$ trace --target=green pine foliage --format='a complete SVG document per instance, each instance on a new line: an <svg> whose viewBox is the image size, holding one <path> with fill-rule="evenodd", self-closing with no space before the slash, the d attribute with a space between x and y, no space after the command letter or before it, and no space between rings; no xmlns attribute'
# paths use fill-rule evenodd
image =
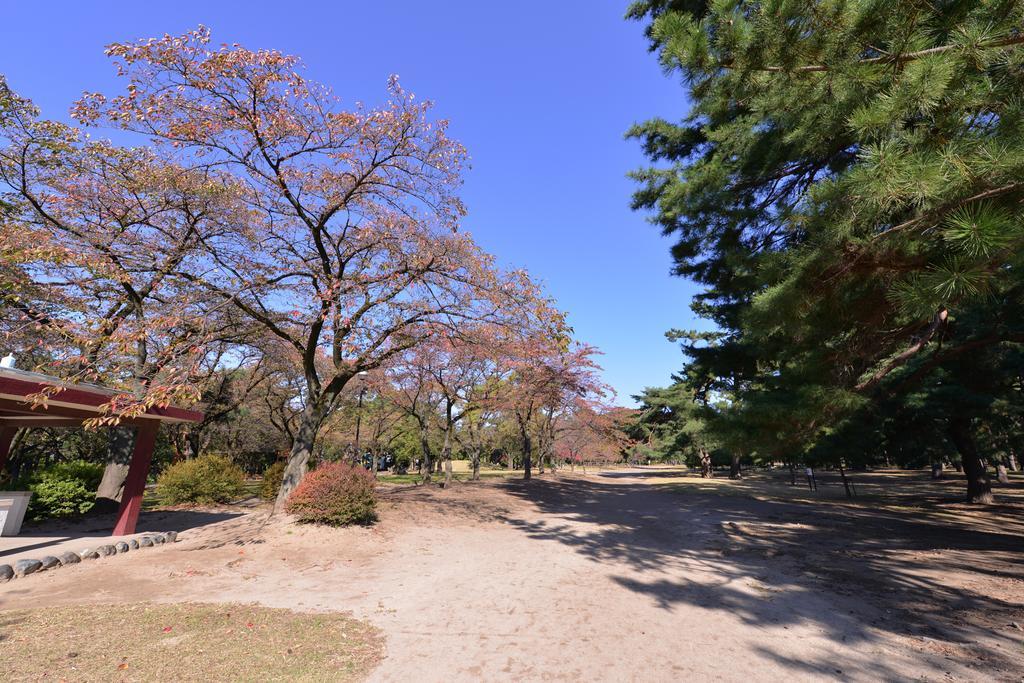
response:
<svg viewBox="0 0 1024 683"><path fill-rule="evenodd" d="M864 424L882 402L904 411L927 411L931 430L944 435L952 417L968 413L973 434L990 418L973 403L940 400L930 388L969 381L961 362L968 353L983 366L1003 363L1014 373L1024 340L1024 322L1020 313L1024 204L1024 2L911 4L868 0L818 2L641 0L630 7L629 16L642 21L666 72L682 75L693 105L681 121L652 120L631 129L653 164L633 174L639 185L634 200L674 241L676 271L704 286L692 308L719 328L720 342L708 347L687 346L686 376L710 378L711 389L730 391L732 423L766 459L829 458L822 448L849 424ZM1022 398L1012 374L988 388L989 404L1009 405ZM879 453L883 432L862 449ZM947 442L964 444L960 423Z"/></svg>

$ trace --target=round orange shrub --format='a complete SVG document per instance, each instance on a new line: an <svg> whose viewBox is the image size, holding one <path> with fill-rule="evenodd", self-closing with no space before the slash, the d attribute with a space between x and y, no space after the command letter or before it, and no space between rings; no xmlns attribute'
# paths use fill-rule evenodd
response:
<svg viewBox="0 0 1024 683"><path fill-rule="evenodd" d="M286 501L286 511L302 522L332 525L365 524L376 520L375 481L371 473L364 468L343 462L323 464L307 474Z"/></svg>

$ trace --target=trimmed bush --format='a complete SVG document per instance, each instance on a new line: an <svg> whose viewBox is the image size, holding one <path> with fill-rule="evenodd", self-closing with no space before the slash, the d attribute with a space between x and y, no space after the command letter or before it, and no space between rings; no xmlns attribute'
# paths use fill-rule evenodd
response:
<svg viewBox="0 0 1024 683"><path fill-rule="evenodd" d="M226 503L238 497L243 492L244 472L228 458L222 455L210 454L192 459L181 461L168 466L157 479L157 490L165 503L169 505Z"/></svg>
<svg viewBox="0 0 1024 683"><path fill-rule="evenodd" d="M363 468L344 462L326 463L308 473L286 502L286 511L294 515L302 522L332 525L363 524L376 520L376 508L375 481L371 473Z"/></svg>
<svg viewBox="0 0 1024 683"><path fill-rule="evenodd" d="M276 498L282 483L285 470L287 464L287 460L278 460L271 465L265 470L260 491L260 497L266 500L272 500Z"/></svg>
<svg viewBox="0 0 1024 683"><path fill-rule="evenodd" d="M28 515L35 520L74 517L88 512L95 504L95 490L87 488L80 480L55 477L46 477L30 484L28 488L33 494L29 504Z"/></svg>
<svg viewBox="0 0 1024 683"><path fill-rule="evenodd" d="M13 484L13 489L26 489L32 491L33 495L30 501L27 515L34 520L74 517L85 513L92 509L95 504L95 492L102 477L104 466L81 460L75 460L55 464L32 474L29 480Z"/></svg>

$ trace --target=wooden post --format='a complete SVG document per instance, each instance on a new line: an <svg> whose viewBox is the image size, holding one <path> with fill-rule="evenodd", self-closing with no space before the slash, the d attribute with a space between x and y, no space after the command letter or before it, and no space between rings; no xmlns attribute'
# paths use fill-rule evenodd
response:
<svg viewBox="0 0 1024 683"><path fill-rule="evenodd" d="M19 427L11 426L0 427L0 472L4 467L8 459L11 445Z"/></svg>
<svg viewBox="0 0 1024 683"><path fill-rule="evenodd" d="M127 476L123 488L117 522L112 534L116 536L133 534L139 517L146 480L152 458L159 423L146 421L139 424L135 445Z"/></svg>

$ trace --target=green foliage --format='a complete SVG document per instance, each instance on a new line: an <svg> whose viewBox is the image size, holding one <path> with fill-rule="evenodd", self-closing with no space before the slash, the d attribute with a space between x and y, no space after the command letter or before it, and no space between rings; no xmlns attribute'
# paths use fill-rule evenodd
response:
<svg viewBox="0 0 1024 683"><path fill-rule="evenodd" d="M202 504L225 503L237 498L243 492L244 472L228 458L220 455L210 454L172 464L163 470L157 481L157 489L166 504L174 505L183 504Z"/></svg>
<svg viewBox="0 0 1024 683"><path fill-rule="evenodd" d="M52 465L39 475L43 478L54 478L80 481L86 489L94 493L98 488L104 473L104 465L98 463L81 460L63 461Z"/></svg>
<svg viewBox="0 0 1024 683"><path fill-rule="evenodd" d="M294 515L300 522L325 524L335 526L353 524L368 524L376 519L376 506L375 481L372 474L363 468L345 462L323 463L308 474L290 495L286 503L286 511Z"/></svg>
<svg viewBox="0 0 1024 683"><path fill-rule="evenodd" d="M30 485L29 489L33 492L28 513L31 518L37 520L49 518L59 518L74 517L89 511L95 505L95 491L88 489L78 479L44 478Z"/></svg>
<svg viewBox="0 0 1024 683"><path fill-rule="evenodd" d="M103 474L103 467L97 464L76 460L56 464L34 474L30 480L17 486L31 490L33 495L30 501L28 513L29 517L36 520L51 518L65 518L78 516L91 510L95 503L95 493Z"/></svg>
<svg viewBox="0 0 1024 683"><path fill-rule="evenodd" d="M404 451L396 454L394 463L396 471L401 472L407 471L412 465L412 459L410 455L407 451Z"/></svg>
<svg viewBox="0 0 1024 683"><path fill-rule="evenodd" d="M262 482L260 489L260 497L265 500L272 500L276 498L283 481L284 474L287 464L287 460L277 460L266 469L263 475Z"/></svg>
<svg viewBox="0 0 1024 683"><path fill-rule="evenodd" d="M647 34L665 69L680 74L690 89L691 110L679 124L656 118L630 130L654 165L633 174L639 185L632 202L674 239L675 270L703 286L691 307L717 329L714 343L699 344L699 336L680 336L688 363L678 378L697 397L720 397L729 407L704 415L702 432L729 448L737 444L774 459L804 458L824 463L881 456L888 445L903 445L896 424L928 430L946 445L928 444L934 454L949 449L948 421L969 413L982 443L990 428L1004 445L1020 427L1019 416L987 414L980 406L1010 406L1022 401L1019 363L1024 335L1021 306L1024 234L1024 102L1024 46L1020 37L1024 5L1018 2L909 4L862 0L841 3L681 2L674 0L642 0L631 5L629 17L647 22ZM688 438L682 417L671 434ZM991 378L980 386L974 375Z"/></svg>

